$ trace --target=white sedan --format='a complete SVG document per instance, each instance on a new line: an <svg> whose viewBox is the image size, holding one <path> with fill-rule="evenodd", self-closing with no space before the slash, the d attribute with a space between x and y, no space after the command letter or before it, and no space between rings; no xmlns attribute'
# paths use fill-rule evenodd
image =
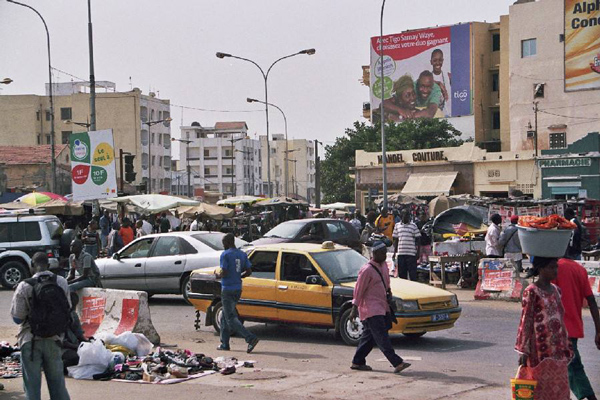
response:
<svg viewBox="0 0 600 400"><path fill-rule="evenodd" d="M191 271L201 268L218 266L220 257L223 250L222 240L225 234L220 232L196 231L198 232L176 232L148 235L135 240L109 258L96 259L96 263L100 271L103 288L146 291L149 295L158 294L183 294L186 301L191 288L189 282ZM245 241L236 238L236 247L240 248L249 245Z"/></svg>

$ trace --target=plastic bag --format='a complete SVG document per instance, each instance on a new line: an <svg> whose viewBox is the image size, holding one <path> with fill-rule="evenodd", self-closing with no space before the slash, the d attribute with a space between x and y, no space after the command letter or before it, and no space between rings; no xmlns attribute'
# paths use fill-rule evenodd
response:
<svg viewBox="0 0 600 400"><path fill-rule="evenodd" d="M98 340L95 340L91 342L85 342L81 343L78 349L79 362L77 366L92 365L96 365L103 366L105 370L110 363L113 357L110 350L106 349L102 341Z"/></svg>
<svg viewBox="0 0 600 400"><path fill-rule="evenodd" d="M107 366L93 364L91 365L80 365L68 367L68 375L75 379L93 379L94 375L103 373L107 370Z"/></svg>
<svg viewBox="0 0 600 400"><path fill-rule="evenodd" d="M143 335L144 334L128 332L124 332L114 338L110 344L115 345L120 345L132 350L136 353L138 357L143 357L150 353L153 347L152 343Z"/></svg>

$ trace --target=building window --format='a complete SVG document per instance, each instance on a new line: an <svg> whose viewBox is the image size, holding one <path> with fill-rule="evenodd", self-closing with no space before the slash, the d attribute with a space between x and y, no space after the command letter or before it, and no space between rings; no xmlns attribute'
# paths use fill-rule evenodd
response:
<svg viewBox="0 0 600 400"><path fill-rule="evenodd" d="M40 115L40 111L36 111L36 117L37 121L40 121L41 116Z"/></svg>
<svg viewBox="0 0 600 400"><path fill-rule="evenodd" d="M155 142L155 135L154 131L151 135L151 143L154 144Z"/></svg>
<svg viewBox="0 0 600 400"><path fill-rule="evenodd" d="M544 98L545 88L545 84L541 83L535 83L533 86L534 98Z"/></svg>
<svg viewBox="0 0 600 400"><path fill-rule="evenodd" d="M522 44L521 48L522 52L522 58L524 58L534 56L537 54L537 46L536 39L529 39L525 40L522 40L521 44Z"/></svg>
<svg viewBox="0 0 600 400"><path fill-rule="evenodd" d="M204 149L204 157L210 157L210 153L209 149Z"/></svg>
<svg viewBox="0 0 600 400"><path fill-rule="evenodd" d="M62 131L61 134L61 143L64 144L69 144L69 140L70 136L72 133L72 131Z"/></svg>
<svg viewBox="0 0 600 400"><path fill-rule="evenodd" d="M155 164L155 156L152 156L151 159L151 165L154 166Z"/></svg>
<svg viewBox="0 0 600 400"><path fill-rule="evenodd" d="M209 167L204 167L204 172L205 176L208 175L210 175L211 174L210 169Z"/></svg>
<svg viewBox="0 0 600 400"><path fill-rule="evenodd" d="M498 111L492 111L492 128L493 130L497 130L500 129L501 124L500 121L500 112Z"/></svg>
<svg viewBox="0 0 600 400"><path fill-rule="evenodd" d="M51 144L51 135L47 134L46 137L46 144L49 144L47 145Z"/></svg>
<svg viewBox="0 0 600 400"><path fill-rule="evenodd" d="M499 73L493 73L492 76L492 92L499 92Z"/></svg>
<svg viewBox="0 0 600 400"><path fill-rule="evenodd" d="M68 120L72 119L72 108L68 107L69 108L61 108L61 120Z"/></svg>
<svg viewBox="0 0 600 400"><path fill-rule="evenodd" d="M500 34L496 33L492 35L492 51L499 51L500 49Z"/></svg>
<svg viewBox="0 0 600 400"><path fill-rule="evenodd" d="M162 144L162 134L159 134L158 137L158 143L159 145Z"/></svg>
<svg viewBox="0 0 600 400"><path fill-rule="evenodd" d="M163 166L162 165L163 158L161 157L159 157L159 166Z"/></svg>
<svg viewBox="0 0 600 400"><path fill-rule="evenodd" d="M46 121L50 121L51 119L51 115L50 111L46 111L46 118L45 116Z"/></svg>
<svg viewBox="0 0 600 400"><path fill-rule="evenodd" d="M230 149L224 149L224 157L231 157L232 155L232 153Z"/></svg>
<svg viewBox="0 0 600 400"><path fill-rule="evenodd" d="M567 133L564 132L560 133L550 133L549 136L549 141L550 149L562 149L567 148L566 138L566 134Z"/></svg>

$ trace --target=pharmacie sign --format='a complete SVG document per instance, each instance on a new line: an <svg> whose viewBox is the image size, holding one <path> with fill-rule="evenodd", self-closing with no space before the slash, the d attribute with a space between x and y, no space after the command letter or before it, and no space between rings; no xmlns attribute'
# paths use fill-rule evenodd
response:
<svg viewBox="0 0 600 400"><path fill-rule="evenodd" d="M443 161L448 161L444 155L444 151L420 151L418 152L412 152L411 157L413 162L420 162ZM386 154L386 160L388 164L402 163L404 162L402 153L396 154ZM378 157L378 164L382 164L383 158L380 154Z"/></svg>
<svg viewBox="0 0 600 400"><path fill-rule="evenodd" d="M591 158L568 158L566 159L555 159L539 160L538 164L540 168L554 168L577 167L591 167Z"/></svg>

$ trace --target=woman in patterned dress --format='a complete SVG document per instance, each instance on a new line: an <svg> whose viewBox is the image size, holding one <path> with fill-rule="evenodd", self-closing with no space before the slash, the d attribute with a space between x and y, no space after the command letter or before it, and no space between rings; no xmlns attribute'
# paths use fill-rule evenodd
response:
<svg viewBox="0 0 600 400"><path fill-rule="evenodd" d="M564 312L558 287L551 283L556 278L558 270L557 259L540 257L535 256L533 264L533 274L538 277L536 282L529 285L523 293L522 306L522 314L515 348L520 354L519 364L530 368L530 375L521 377L536 379L538 383L535 392L535 400L566 400L570 399L567 367L573 355L563 318Z"/></svg>

